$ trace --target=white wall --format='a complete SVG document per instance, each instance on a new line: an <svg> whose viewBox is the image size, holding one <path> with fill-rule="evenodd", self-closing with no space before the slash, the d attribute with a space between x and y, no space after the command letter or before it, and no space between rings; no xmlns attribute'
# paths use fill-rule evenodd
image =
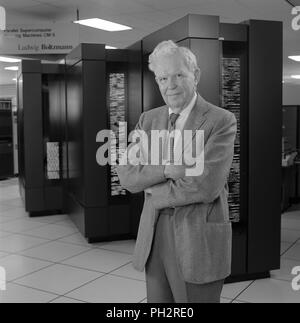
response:
<svg viewBox="0 0 300 323"><path fill-rule="evenodd" d="M283 83L283 105L300 105L300 84Z"/></svg>

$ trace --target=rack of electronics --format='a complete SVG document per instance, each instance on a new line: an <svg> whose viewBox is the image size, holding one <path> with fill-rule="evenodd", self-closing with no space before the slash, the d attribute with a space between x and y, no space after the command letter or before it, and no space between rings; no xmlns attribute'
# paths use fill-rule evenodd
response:
<svg viewBox="0 0 300 323"><path fill-rule="evenodd" d="M121 187L113 164L99 158L104 150L111 149L106 158L118 159L118 139L124 131L130 132L135 126L142 112L160 106L163 102L152 73L148 69L148 56L160 41L170 39L193 50L197 57L201 70L201 79L198 90L206 100L231 111L235 114L238 124L234 158L228 182L230 190L229 195L230 217L233 229L232 275L227 281L235 281L269 276L269 271L280 267L281 170L282 76L282 22L252 20L239 24L222 24L217 16L206 16L190 14L143 39L124 50L107 50L103 44L81 44L66 56L64 65L49 68L38 62L23 62L18 84L19 93L18 116L19 121L20 169L20 186L26 201L26 209L30 211L65 210L88 242L136 238L143 201L143 194L130 194ZM115 137L115 147L108 147L105 130L110 130L109 135ZM127 129L118 127L120 122L127 122Z"/></svg>
<svg viewBox="0 0 300 323"><path fill-rule="evenodd" d="M9 98L1 98L0 101L0 179L8 178L14 176L14 162L13 141L13 123L12 104L12 100Z"/></svg>

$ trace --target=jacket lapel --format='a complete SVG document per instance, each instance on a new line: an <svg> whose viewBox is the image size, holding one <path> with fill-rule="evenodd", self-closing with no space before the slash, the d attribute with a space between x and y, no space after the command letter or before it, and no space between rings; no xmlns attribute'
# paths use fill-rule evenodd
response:
<svg viewBox="0 0 300 323"><path fill-rule="evenodd" d="M169 111L167 105L166 105L162 107L162 113L158 113L160 114L153 120L152 125L152 129L159 130L167 130L168 128Z"/></svg>
<svg viewBox="0 0 300 323"><path fill-rule="evenodd" d="M205 114L206 114L208 110L207 103L201 96L200 94L197 94L197 99L195 104L184 126L183 130L193 130L195 133L195 130L199 129L206 120ZM161 130L167 130L168 128L169 110L167 106L168 105L166 105L162 107L163 112L158 114L157 116L153 121L152 125L152 129Z"/></svg>
<svg viewBox="0 0 300 323"><path fill-rule="evenodd" d="M151 133L152 130L159 131L165 130L166 131L168 130L169 110L167 106L167 105L161 107L156 116L152 121L151 129L148 137L149 139L149 144L151 148L151 152L153 152L153 148L156 153L154 154L158 154L158 160L159 164L163 164L163 158L167 141L167 137L166 132L160 141L159 147L155 146L156 147L152 147L152 139L153 133Z"/></svg>
<svg viewBox="0 0 300 323"><path fill-rule="evenodd" d="M183 131L182 136L184 136L184 130L192 130L192 139L193 139L196 133L196 131L202 127L206 120L206 114L209 109L208 108L207 103L198 93L197 98L197 100L195 104L195 105L191 111L189 116L183 128ZM192 140L189 141L184 143L183 153L190 144L191 144Z"/></svg>

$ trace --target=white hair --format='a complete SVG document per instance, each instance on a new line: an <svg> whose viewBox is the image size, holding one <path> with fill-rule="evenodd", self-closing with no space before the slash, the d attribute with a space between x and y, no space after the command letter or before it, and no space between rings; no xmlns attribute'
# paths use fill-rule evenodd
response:
<svg viewBox="0 0 300 323"><path fill-rule="evenodd" d="M191 72L193 72L197 69L199 69L197 62L196 56L194 54L189 48L181 46L178 46L174 41L170 40L166 41L163 41L157 45L149 57L149 69L153 72L155 71L157 62L161 57L174 55L175 54L180 54L184 60L188 68Z"/></svg>

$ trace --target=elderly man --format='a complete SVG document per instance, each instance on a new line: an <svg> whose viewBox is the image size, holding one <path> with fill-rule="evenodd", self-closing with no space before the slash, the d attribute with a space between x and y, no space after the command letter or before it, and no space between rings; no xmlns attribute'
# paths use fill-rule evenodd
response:
<svg viewBox="0 0 300 323"><path fill-rule="evenodd" d="M179 165L170 160L158 165L131 163L129 157L129 163L118 167L118 173L122 186L132 193L145 191L145 199L133 259L133 265L139 271L146 270L147 302L219 302L224 280L231 272L231 245L232 233L227 200L228 192L227 179L232 161L236 128L236 119L232 113L206 102L197 91L200 74L195 55L187 48L178 46L172 41L164 41L157 46L149 58L149 69L154 72L156 81L166 105L143 113L136 128L150 134L152 130L190 130L194 133L200 129L204 132L204 170L195 176L187 176L185 164ZM175 150L179 143L175 136L175 143L167 145L170 152L169 157L183 153ZM191 137L194 148L197 143L195 136Z"/></svg>

